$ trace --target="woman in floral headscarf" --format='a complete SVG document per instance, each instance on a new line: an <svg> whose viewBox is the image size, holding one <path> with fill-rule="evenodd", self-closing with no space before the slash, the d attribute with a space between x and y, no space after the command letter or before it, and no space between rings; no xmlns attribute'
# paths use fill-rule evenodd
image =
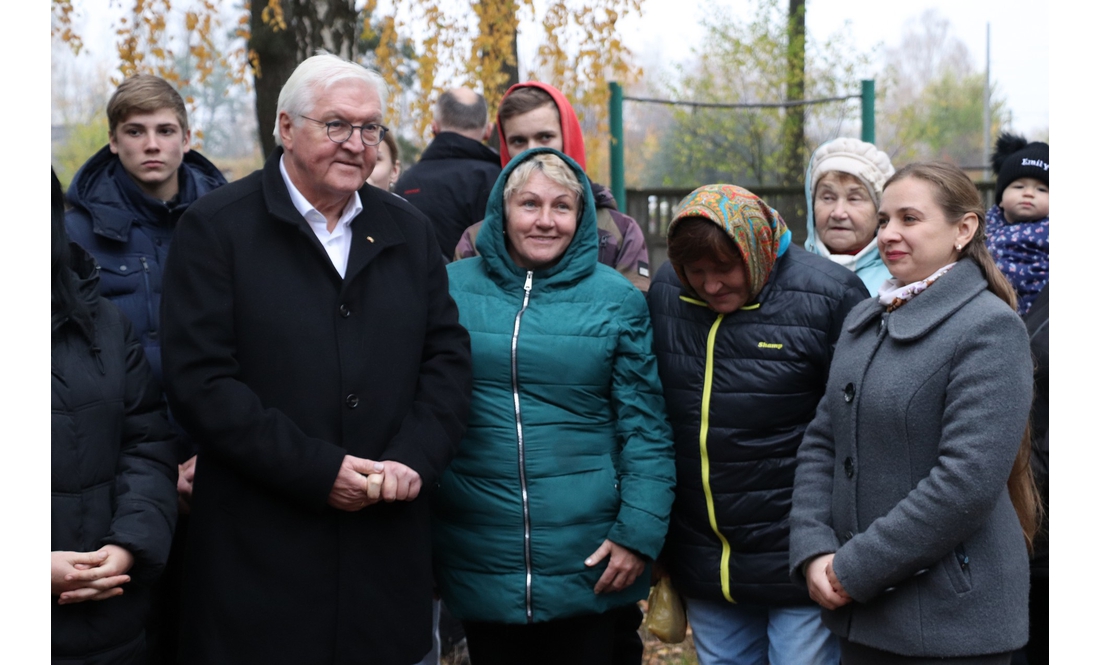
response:
<svg viewBox="0 0 1100 665"><path fill-rule="evenodd" d="M837 641L821 623L819 610L804 587L795 587L788 575L789 518L797 448L825 388L833 348L848 310L869 295L860 278L846 268L791 244L791 234L779 214L751 192L731 185L707 185L696 190L678 205L668 231L668 264L659 269L649 292L655 351L675 440L677 475L676 496L662 561L685 601L701 665L768 662L772 665L838 663Z"/></svg>

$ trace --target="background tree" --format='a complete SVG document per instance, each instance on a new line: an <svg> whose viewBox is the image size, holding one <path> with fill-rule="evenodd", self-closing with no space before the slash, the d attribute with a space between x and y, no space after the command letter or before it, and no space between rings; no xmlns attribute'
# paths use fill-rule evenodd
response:
<svg viewBox="0 0 1100 665"><path fill-rule="evenodd" d="M792 102L804 99L805 83L806 11L805 0L789 0L787 19L787 63L786 100ZM780 177L783 184L797 184L805 167L805 115L806 111L804 106L792 106L784 109L783 134L783 147L784 157Z"/></svg>
<svg viewBox="0 0 1100 665"><path fill-rule="evenodd" d="M983 154L983 118L984 72L975 70L969 51L963 42L953 35L949 21L932 8L908 26L899 47L886 50L881 92L878 132L879 143L897 165L923 159L947 160L961 166L982 167L990 158ZM991 95L991 134L994 139L1007 122L1007 105L994 86Z"/></svg>
<svg viewBox="0 0 1100 665"><path fill-rule="evenodd" d="M60 181L65 189L81 165L108 142L108 123L104 110L113 86L110 79L110 73L105 64L95 67L79 69L71 62L61 58L54 58L58 61L53 67L51 160ZM68 48L63 43L60 48Z"/></svg>
<svg viewBox="0 0 1100 665"><path fill-rule="evenodd" d="M702 108L676 107L673 113L673 129L662 142L667 162L662 184L674 187L693 187L704 182L731 182L747 186L799 182L805 167L806 146L851 131L859 112L858 101L804 106L804 130L798 131L796 122L784 123L791 116L779 108ZM760 0L753 15L742 20L720 5L707 10L707 41L694 50L696 60L678 69L678 82L669 86L668 95L677 100L713 103L776 103L790 96L786 89L791 77L789 7L780 6L779 0ZM859 72L866 70L870 58L850 47L853 39L845 29L820 42L803 34L805 54L802 98L836 97L858 92Z"/></svg>
<svg viewBox="0 0 1100 665"><path fill-rule="evenodd" d="M606 142L607 82L613 78L628 82L640 73L630 65L631 54L616 34L622 17L641 11L642 0L549 0L544 14L537 17L534 0L473 0L449 4L424 0L395 1L388 12L379 11L377 0L367 0L358 11L353 0L246 0L236 18L228 19L238 43L228 51L211 37L223 23L222 5L214 0L194 0L185 11L170 0L114 0L127 8L117 28L120 77L141 71L157 74L176 84L208 85L216 71L233 83L246 84L250 72L254 88L258 131L264 154L271 151L277 93L295 66L319 48L376 67L393 91L387 115L388 122L407 131L416 142L427 143L432 104L442 91L460 84L482 89L493 108L506 88L520 79L518 25L523 12L543 25L537 61L529 73L561 88L574 101L579 113L590 121L585 124L590 149L601 149ZM52 37L79 52L82 38L71 28L80 0L51 0L53 9ZM178 69L180 49L173 40L172 20L182 12L186 11L186 51L193 59L187 82L182 80Z"/></svg>
<svg viewBox="0 0 1100 665"><path fill-rule="evenodd" d="M250 7L249 60L252 67L255 92L255 111L263 155L271 154L275 146L273 133L279 92L297 65L321 48L346 59L355 59L359 54L356 48L360 32L359 15L354 6L354 0L253 0Z"/></svg>
<svg viewBox="0 0 1100 665"><path fill-rule="evenodd" d="M490 109L495 109L508 88L519 82L518 28L521 2L524 10L534 13L533 0L486 0L472 3L472 7L477 19L477 30L471 41L470 56L466 72L469 77L482 82L483 92Z"/></svg>

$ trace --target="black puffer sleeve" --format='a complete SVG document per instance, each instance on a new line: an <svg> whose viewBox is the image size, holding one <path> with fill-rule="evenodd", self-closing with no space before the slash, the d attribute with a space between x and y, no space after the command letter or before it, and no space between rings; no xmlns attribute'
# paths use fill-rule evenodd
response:
<svg viewBox="0 0 1100 665"><path fill-rule="evenodd" d="M113 305L101 300L101 311L116 318L118 324L105 332L121 335L125 364L124 414L121 433L120 452L115 479L115 506L110 530L103 540L104 544L115 544L128 550L135 557L135 563L129 574L134 581L152 581L161 573L167 561L177 517L177 488L176 441L168 423L165 402L141 346L128 321L114 310Z"/></svg>

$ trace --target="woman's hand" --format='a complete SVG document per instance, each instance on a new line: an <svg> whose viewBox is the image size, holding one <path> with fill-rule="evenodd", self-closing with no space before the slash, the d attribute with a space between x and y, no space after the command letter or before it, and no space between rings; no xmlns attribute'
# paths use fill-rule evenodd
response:
<svg viewBox="0 0 1100 665"><path fill-rule="evenodd" d="M90 552L60 551L52 551L51 556L51 595L56 597L66 591L80 587L81 583L72 580L69 575L78 571L100 565L107 555L104 551Z"/></svg>
<svg viewBox="0 0 1100 665"><path fill-rule="evenodd" d="M585 560L585 565L591 567L596 565L610 554L610 559L607 568L595 585L594 590L597 594L607 591L614 592L620 591L630 586L645 569L645 561L628 549L609 540L605 540L597 550Z"/></svg>
<svg viewBox="0 0 1100 665"><path fill-rule="evenodd" d="M126 549L116 545L110 544L93 553L77 553L55 552L53 558L55 580L58 570L57 555L76 554L81 560L68 559L72 569L62 573L61 578L66 586L60 593L58 603L62 605L92 600L101 600L123 594L121 585L130 581L131 577L125 574L132 566L134 562L133 555Z"/></svg>
<svg viewBox="0 0 1100 665"><path fill-rule="evenodd" d="M836 553L831 553L814 558L808 565L805 572L810 595L813 600L826 609L833 610L852 602L852 599L843 588L833 570L832 563Z"/></svg>

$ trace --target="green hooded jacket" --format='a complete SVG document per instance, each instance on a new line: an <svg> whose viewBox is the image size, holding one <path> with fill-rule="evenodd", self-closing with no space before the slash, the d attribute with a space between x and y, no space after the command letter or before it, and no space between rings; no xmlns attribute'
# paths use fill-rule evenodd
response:
<svg viewBox="0 0 1100 665"><path fill-rule="evenodd" d="M675 479L672 439L652 348L652 331L644 295L613 269L597 263L597 221L593 196L585 173L569 158L549 148L536 148L509 163L490 195L484 227L477 240L479 256L449 264L450 289L472 341L474 384L468 427L457 455L441 479L433 500L433 553L438 587L449 609L458 619L519 624L601 612L645 598L649 585L649 568L626 590L594 594L594 587L607 566L607 558L590 567L584 562L607 538L652 561L661 549L668 526ZM503 191L509 174L526 159L545 151L561 157L584 184L583 208L575 235L558 264L532 273L516 265L506 250Z"/></svg>

